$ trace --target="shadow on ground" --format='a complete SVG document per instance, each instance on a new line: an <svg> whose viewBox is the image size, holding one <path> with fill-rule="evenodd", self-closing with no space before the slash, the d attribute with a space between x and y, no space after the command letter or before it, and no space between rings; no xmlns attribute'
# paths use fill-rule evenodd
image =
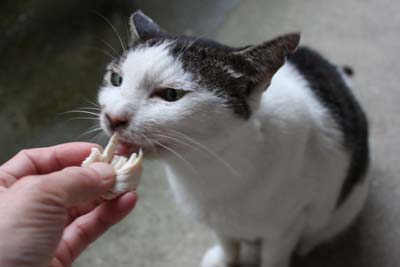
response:
<svg viewBox="0 0 400 267"><path fill-rule="evenodd" d="M335 267L339 266L352 267L398 266L398 249L400 245L400 239L398 225L400 218L397 210L390 207L391 203L398 203L400 200L400 196L396 193L392 191L394 185L390 186L379 182L379 178L386 174L379 170L372 170L370 195L366 207L352 227L331 242L320 247L305 257L295 257L293 267Z"/></svg>

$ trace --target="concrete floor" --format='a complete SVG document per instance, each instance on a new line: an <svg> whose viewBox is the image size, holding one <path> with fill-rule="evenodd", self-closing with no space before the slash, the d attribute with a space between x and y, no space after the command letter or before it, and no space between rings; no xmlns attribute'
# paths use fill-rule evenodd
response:
<svg viewBox="0 0 400 267"><path fill-rule="evenodd" d="M374 163L371 175L371 192L366 208L357 224L345 234L333 242L320 248L305 258L295 258L293 267L400 267L398 252L400 247L400 204L400 186L398 158L400 147L396 136L400 129L400 92L398 88L400 81L399 49L400 37L400 18L397 13L400 8L400 2L395 0L347 0L326 1L310 0L186 1L180 0L168 1L129 1L129 11L140 7L166 28L170 30L210 36L232 45L261 42L282 33L301 30L303 43L316 48L336 63L350 65L357 71L354 80L355 92L369 115L371 126L371 143ZM13 42L0 44L9 49L0 51L0 67L21 61L20 51L25 51L23 61L30 64L12 64L7 73L0 72L0 95L4 102L0 106L0 123L5 126L0 130L2 153L0 162L22 147L51 144L71 140L87 127L87 123L66 122L53 114L83 104L82 95L93 100L96 85L100 80L102 69L98 67L105 63L105 58L88 53L79 43L86 43L94 38L87 32L96 32L97 36L115 43L111 32L100 27L99 20L90 19L85 30L86 34L76 34L69 46L60 51L60 43L50 38L51 44L46 50L40 50L39 59L29 47L17 48L24 36ZM206 248L214 241L208 230L184 218L176 207L160 166L155 162L147 162L139 193L140 199L136 209L127 219L114 227L80 257L74 267L99 266L178 267L197 266ZM49 79L64 90L68 89L69 99L54 93L45 94L55 105L45 104L43 88L54 88ZM116 9L113 18L119 29L123 29L127 14ZM60 77L44 71L55 66L66 73ZM10 69L31 78L10 80ZM18 6L18 12L29 17L31 13ZM22 89L32 87L33 92L27 92ZM73 61L67 61L71 55L76 55ZM6 27L12 36L13 27ZM39 70L28 65L40 65ZM53 36L50 30L48 35Z"/></svg>

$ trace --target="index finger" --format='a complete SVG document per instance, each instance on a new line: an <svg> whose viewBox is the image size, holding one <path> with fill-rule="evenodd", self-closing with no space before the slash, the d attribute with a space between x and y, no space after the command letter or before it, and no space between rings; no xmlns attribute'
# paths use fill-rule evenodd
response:
<svg viewBox="0 0 400 267"><path fill-rule="evenodd" d="M90 153L91 148L99 145L81 142L75 142L73 143L69 143L43 148L34 148L20 151L19 153L0 167L0 184L7 187L20 178L28 175L45 174L60 170L70 166L78 166Z"/></svg>

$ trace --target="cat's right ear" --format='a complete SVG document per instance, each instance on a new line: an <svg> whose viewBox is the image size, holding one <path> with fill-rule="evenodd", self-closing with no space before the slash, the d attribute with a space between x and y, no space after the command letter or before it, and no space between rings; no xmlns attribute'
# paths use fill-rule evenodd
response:
<svg viewBox="0 0 400 267"><path fill-rule="evenodd" d="M134 13L130 16L129 22L131 34L131 42L139 41L145 41L152 38L161 37L165 37L169 34L166 32L156 23L149 17L144 14L140 9Z"/></svg>
<svg viewBox="0 0 400 267"><path fill-rule="evenodd" d="M300 38L300 33L293 33L291 34L287 34L274 39L256 46L247 47L236 52L236 54L240 54L250 61L254 66L257 71L253 78L260 87L265 89L270 82L273 76L277 71L285 62L286 58L290 55L294 53L297 48L299 44Z"/></svg>

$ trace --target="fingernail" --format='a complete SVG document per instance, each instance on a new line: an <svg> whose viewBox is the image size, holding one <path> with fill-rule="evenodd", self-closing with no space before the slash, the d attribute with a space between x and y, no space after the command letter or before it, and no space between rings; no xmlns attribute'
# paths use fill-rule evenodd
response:
<svg viewBox="0 0 400 267"><path fill-rule="evenodd" d="M115 177L115 172L113 168L110 164L102 163L94 163L89 166L89 167L95 170L100 176L104 184L110 184L114 183Z"/></svg>

